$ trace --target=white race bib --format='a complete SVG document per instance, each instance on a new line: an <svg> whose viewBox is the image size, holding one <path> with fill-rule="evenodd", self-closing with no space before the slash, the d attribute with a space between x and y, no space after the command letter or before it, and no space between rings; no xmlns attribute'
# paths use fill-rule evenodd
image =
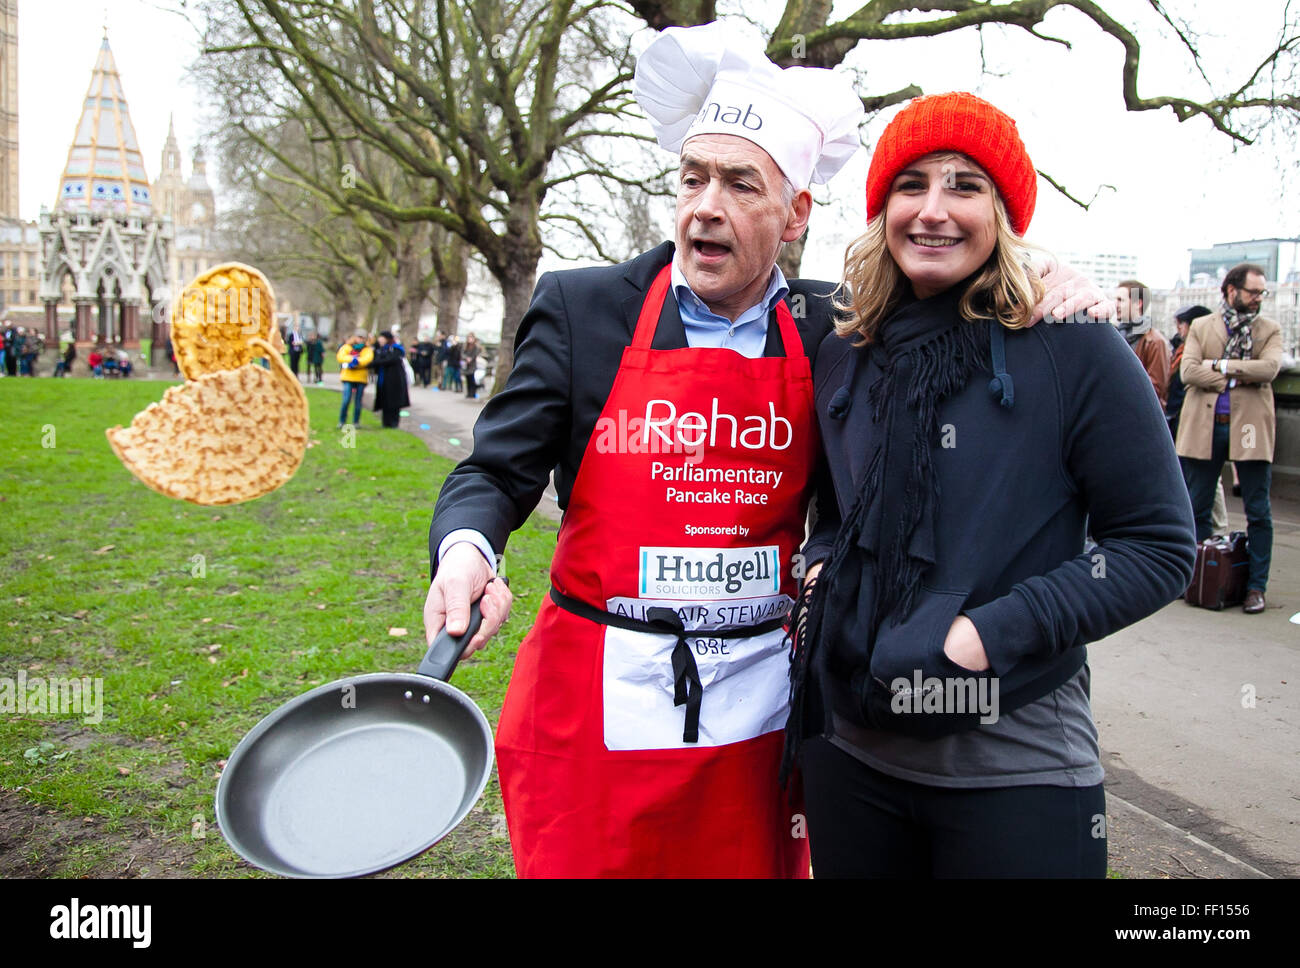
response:
<svg viewBox="0 0 1300 968"><path fill-rule="evenodd" d="M687 706L674 706L672 657L676 636L641 633L605 626L603 674L604 740L608 750L670 749L720 746L747 740L784 727L788 715L789 659L782 628L753 637L724 639L693 632L688 637L703 688L697 744L682 741Z"/></svg>

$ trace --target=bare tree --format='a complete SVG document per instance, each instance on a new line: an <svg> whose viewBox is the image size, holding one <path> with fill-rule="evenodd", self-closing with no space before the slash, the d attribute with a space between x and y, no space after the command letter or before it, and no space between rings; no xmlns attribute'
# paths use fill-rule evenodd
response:
<svg viewBox="0 0 1300 968"><path fill-rule="evenodd" d="M323 213L316 198L297 189L292 183L276 176L274 162L249 141L233 137L233 131L218 132L216 140L221 160L220 169L235 203L222 219L221 228L226 248L238 259L263 268L272 278L295 280L327 298L341 326L356 326L372 314L363 297L377 288L365 280L379 263L378 245L370 237L360 234L348 218Z"/></svg>
<svg viewBox="0 0 1300 968"><path fill-rule="evenodd" d="M544 215L575 227L600 252L601 229L577 224L571 211L543 212L546 194L580 178L634 183L620 170L574 164L566 170L549 170L556 153L580 151L587 141L613 135L651 140L648 134L628 136L620 124L629 116L632 55L611 24L627 13L611 0L460 0L318 0L232 0L250 34L248 39L207 45L210 56L253 53L267 58L320 124L319 135L338 145L357 142L386 156L421 188L417 201L393 197L361 172L342 194L347 203L396 222L427 222L445 229L475 249L503 291L504 302L498 387L511 366L514 332L530 298L543 245L541 229Z"/></svg>
<svg viewBox="0 0 1300 968"><path fill-rule="evenodd" d="M830 67L840 64L861 41L930 37L993 24L1016 28L1037 40L1072 49L1070 40L1044 33L1041 26L1049 13L1059 8L1075 10L1122 46L1125 53L1120 80L1128 111L1171 110L1180 121L1204 117L1222 134L1244 144L1251 143L1258 131L1259 111L1300 113L1300 89L1296 85L1300 48L1300 11L1292 10L1289 1L1280 12L1276 44L1238 85L1227 85L1207 101L1179 95L1139 95L1139 67L1142 49L1138 37L1097 0L869 0L842 20L832 19L832 4L823 0L788 0L779 21L770 30L767 53L776 64ZM630 5L649 26L659 29L672 25L693 25L714 20L718 12L715 0L635 0ZM1170 26L1208 87L1213 87L1194 27L1172 15L1163 0L1146 0L1147 6ZM868 111L878 110L921 91L914 84L893 92L862 95Z"/></svg>
<svg viewBox="0 0 1300 968"><path fill-rule="evenodd" d="M787 0L779 18L770 26L759 24L768 36L767 54L777 65L839 66L860 43L936 36L988 27L1005 27L1021 32L1032 42L1053 44L1070 51L1072 40L1044 32L1043 22L1054 10L1073 10L1125 51L1118 81L1127 111L1170 111L1182 122L1203 118L1219 133L1240 144L1251 144L1265 127L1273 125L1295 133L1300 125L1300 8L1288 0L1280 7L1277 24L1258 27L1275 31L1275 45L1254 64L1246 64L1235 81L1214 81L1197 28L1173 13L1167 0L1146 0L1141 4L1169 27L1178 47L1190 57L1192 68L1211 95L1141 94L1139 70L1144 42L1112 11L1114 3L1091 0L867 0L846 16L835 19L829 0ZM653 29L706 23L729 13L743 13L744 5L720 5L713 0L628 0L637 17ZM895 90L861 93L868 114L924 93L919 78ZM804 239L786 247L782 255L783 270L796 275ZM1086 209L1090 204L1042 171L1038 173L1070 200Z"/></svg>
<svg viewBox="0 0 1300 968"><path fill-rule="evenodd" d="M356 136L347 118L329 104L312 106L275 65L273 54L253 48L237 49L254 35L233 3L208 3L205 44L230 48L223 58L204 58L194 72L216 98L218 138L235 163L230 166L234 186L251 191L262 203L253 210L283 217L295 213L303 252L316 252L322 232L329 236L326 266L346 262L349 289L360 287L367 329L387 328L395 318L407 331L416 332L422 308L431 296L441 270L453 292L455 277L464 275L463 265L448 265L447 252L435 266L432 225L424 221L405 221L355 205L348 198L350 187L363 180L384 200L403 203L423 196L423 186L386 154ZM340 66L358 77L365 76L361 57L354 55ZM447 328L455 328L454 314Z"/></svg>
<svg viewBox="0 0 1300 968"><path fill-rule="evenodd" d="M538 261L548 245L566 255L582 248L610 260L626 253L632 238L644 241L633 202L615 202L623 222L611 229L607 206L586 185L603 184L614 198L653 186L663 192L662 172L630 170L623 152L615 160L610 139L651 140L631 101L631 40L636 27L700 24L730 11L712 0L388 0L227 0L248 32L239 42L208 44L211 56L253 55L275 70L316 126L312 134L343 163L353 150L373 151L397 167L412 195L386 190L381 177L358 168L354 183L327 192L338 206L363 210L386 224L427 223L476 252L503 291L502 357L497 386L509 370L514 331L529 302ZM871 0L837 19L828 0L788 0L774 24L766 27L769 57L783 65L839 66L860 43L945 35L999 28L1023 35L1029 43L1072 47L1070 38L1047 33L1043 22L1055 9L1074 11L1071 29L1089 28L1113 39L1126 54L1117 79L1129 111L1169 110L1182 121L1202 118L1225 136L1247 145L1267 123L1300 117L1296 80L1297 14L1284 7L1273 51L1234 83L1215 85L1196 33L1160 0L1145 0L1202 77L1209 96L1149 94L1139 86L1140 43L1135 32L1096 0ZM923 92L919 79L888 90L862 90L863 104L873 113ZM783 267L795 274L803 246L796 242L783 252ZM315 173L303 173L302 182L315 183ZM1087 201L1057 186L1081 205Z"/></svg>

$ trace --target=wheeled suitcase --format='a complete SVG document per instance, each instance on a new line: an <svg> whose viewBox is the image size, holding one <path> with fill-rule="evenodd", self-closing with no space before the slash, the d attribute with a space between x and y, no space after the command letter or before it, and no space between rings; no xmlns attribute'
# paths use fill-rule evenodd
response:
<svg viewBox="0 0 1300 968"><path fill-rule="evenodd" d="M1185 600L1190 604L1217 610L1226 606L1240 604L1244 601L1247 589L1248 567L1247 542L1245 532L1234 532L1227 536L1214 535L1198 544L1192 580L1186 591Z"/></svg>

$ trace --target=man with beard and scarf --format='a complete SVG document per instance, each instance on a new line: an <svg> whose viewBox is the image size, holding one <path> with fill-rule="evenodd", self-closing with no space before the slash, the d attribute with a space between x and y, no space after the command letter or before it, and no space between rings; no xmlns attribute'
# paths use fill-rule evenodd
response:
<svg viewBox="0 0 1300 968"><path fill-rule="evenodd" d="M1179 423L1177 446L1195 517L1198 542L1210 536L1215 485L1225 460L1233 460L1240 478L1246 517L1249 573L1243 610L1251 615L1263 612L1271 558L1272 530L1269 492L1275 433L1275 413L1271 383L1279 371L1283 344L1279 323L1258 315L1267 290L1263 269L1245 262L1229 270L1221 286L1223 300L1218 311L1197 319L1190 327L1179 372L1187 388Z"/></svg>
<svg viewBox="0 0 1300 968"><path fill-rule="evenodd" d="M1146 369L1162 409L1166 404L1169 385L1171 348L1168 338L1152 327L1149 311L1149 288L1137 280L1127 280L1119 283L1114 297L1118 314L1118 327Z"/></svg>

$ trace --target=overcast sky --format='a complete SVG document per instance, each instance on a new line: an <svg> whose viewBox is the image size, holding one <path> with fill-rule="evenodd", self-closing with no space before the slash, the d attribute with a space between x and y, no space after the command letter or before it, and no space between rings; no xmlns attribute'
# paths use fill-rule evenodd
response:
<svg viewBox="0 0 1300 968"><path fill-rule="evenodd" d="M1169 110L1127 113L1122 94L1123 47L1076 11L1058 8L1047 16L1042 32L1071 40L1073 50L1043 42L1011 28L984 31L987 76L981 74L979 43L971 31L931 38L860 45L851 63L866 71L869 93L889 92L915 82L928 92L970 89L1014 116L1034 164L1085 201L1102 185L1110 184L1086 213L1039 179L1037 211L1026 237L1052 250L1133 254L1138 257L1138 275L1150 285L1166 289L1188 275L1187 249L1221 242L1300 235L1300 194L1294 190L1298 175L1296 146L1292 138L1261 139L1256 146L1240 148L1201 118L1180 124ZM1185 14L1202 33L1207 73L1218 89L1241 84L1276 41L1285 0L1166 0L1165 8ZM1143 41L1138 94L1205 97L1206 85L1194 72L1191 58L1143 0L1106 0L1104 6ZM843 220L845 235L859 230L866 211L862 198L868 157L864 153L829 187L846 201L830 209L847 215L853 204L856 221ZM842 266L843 241L818 239L816 258L834 276ZM873 143L898 108L879 115L867 129L867 144ZM856 4L836 3L837 13Z"/></svg>
<svg viewBox="0 0 1300 968"><path fill-rule="evenodd" d="M1074 10L1051 12L1043 30L1072 40L1073 51L1037 40L1016 29L984 31L985 75L974 33L858 46L850 63L866 73L866 91L879 94L915 82L928 92L963 89L982 95L1016 118L1034 163L1083 198L1110 184L1086 214L1040 180L1039 205L1028 238L1056 251L1134 253L1144 282L1164 288L1187 276L1187 249L1223 241L1300 235L1300 192L1283 190L1299 175L1294 143L1280 138L1239 149L1202 119L1179 124L1169 111L1128 114L1120 94L1122 48ZM197 53L195 32L182 18L144 0L20 0L20 197L23 217L35 218L42 203L51 207L106 22L149 177L155 179L171 112L188 173L194 146L201 136L198 97L183 75ZM1243 79L1274 42L1285 0L1168 0L1166 7L1183 13L1202 30L1210 77L1218 85ZM1107 0L1106 7L1144 40L1140 94L1205 95L1188 55L1152 13L1147 0ZM805 275L838 278L845 244L861 228L867 155L864 150L820 196L833 204L818 210L804 269ZM894 113L890 110L866 129L870 144ZM837 13L859 5L836 3Z"/></svg>

